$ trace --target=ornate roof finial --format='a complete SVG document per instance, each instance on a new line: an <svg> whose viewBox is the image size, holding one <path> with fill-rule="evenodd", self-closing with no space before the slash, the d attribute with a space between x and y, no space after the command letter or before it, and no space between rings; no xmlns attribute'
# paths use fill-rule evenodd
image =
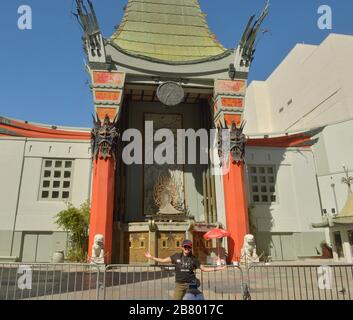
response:
<svg viewBox="0 0 353 320"><path fill-rule="evenodd" d="M77 19L83 30L84 34L83 41L84 39L84 46L89 62L106 63L106 56L103 38L101 34L100 28L96 14L91 0L76 0L77 9L77 13L74 13Z"/></svg>
<svg viewBox="0 0 353 320"><path fill-rule="evenodd" d="M263 10L258 19L254 21L256 15L252 15L249 20L247 25L243 33L241 40L237 49L237 55L235 63L235 68L239 71L249 71L250 66L254 58L257 43L256 42L262 24L265 19L269 13L269 8L270 4L269 0L268 0ZM267 33L266 29L263 33Z"/></svg>
<svg viewBox="0 0 353 320"><path fill-rule="evenodd" d="M349 176L349 169L344 165L343 164L343 168L346 175L346 177L342 178L342 183L347 184L349 189L350 189L352 184L353 184L353 177L351 176Z"/></svg>
<svg viewBox="0 0 353 320"><path fill-rule="evenodd" d="M346 224L353 224L353 193L351 189L351 186L353 182L353 177L349 176L349 169L344 165L343 164L344 171L346 175L346 177L342 178L342 183L347 184L348 188L348 193L346 203L344 207L341 211L333 220L335 223Z"/></svg>

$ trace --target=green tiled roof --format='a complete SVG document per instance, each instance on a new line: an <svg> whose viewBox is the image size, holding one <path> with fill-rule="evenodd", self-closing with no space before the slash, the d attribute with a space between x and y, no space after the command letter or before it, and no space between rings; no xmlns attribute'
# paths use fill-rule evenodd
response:
<svg viewBox="0 0 353 320"><path fill-rule="evenodd" d="M200 10L199 0L129 0L125 12L123 19L116 32L112 36L111 40L122 49L130 54L170 62L188 62L202 60L221 55L227 51L217 40L214 34L210 32L204 13Z"/></svg>

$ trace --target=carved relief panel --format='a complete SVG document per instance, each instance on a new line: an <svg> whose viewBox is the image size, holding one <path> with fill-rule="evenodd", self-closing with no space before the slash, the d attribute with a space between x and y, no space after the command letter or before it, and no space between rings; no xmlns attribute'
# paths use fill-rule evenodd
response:
<svg viewBox="0 0 353 320"><path fill-rule="evenodd" d="M144 211L145 215L164 214L177 214L185 211L184 180L184 172L183 165L173 164L164 164L162 165L154 163L155 164L145 164L143 172L144 184ZM174 149L175 161L176 163L177 147L177 129L182 129L182 116L175 114L145 114L145 121L149 121L153 122L153 127L154 133L160 129L170 129L174 136L174 142L172 148ZM154 142L154 150L164 142Z"/></svg>

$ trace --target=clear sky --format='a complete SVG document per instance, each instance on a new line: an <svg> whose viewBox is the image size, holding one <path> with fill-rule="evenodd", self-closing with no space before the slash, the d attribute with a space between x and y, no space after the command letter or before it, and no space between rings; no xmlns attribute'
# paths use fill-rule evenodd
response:
<svg viewBox="0 0 353 320"><path fill-rule="evenodd" d="M61 125L90 127L93 102L89 88L89 78L85 71L80 29L75 18L69 13L75 8L73 0L0 0L0 115L35 122ZM298 0L294 1L284 0L272 0L270 14L263 26L271 31L264 35L259 43L249 80L265 80L297 43L320 44L330 32L353 35L353 0ZM200 0L201 6L207 17L211 29L225 47L231 48L236 46L250 15L261 11L266 0ZM113 32L114 26L120 23L127 0L93 0L100 23L103 35L108 38ZM33 29L25 31L17 29L18 7L24 4L31 5L33 12ZM318 8L322 4L330 5L333 12L333 30L321 30L316 26L319 17Z"/></svg>

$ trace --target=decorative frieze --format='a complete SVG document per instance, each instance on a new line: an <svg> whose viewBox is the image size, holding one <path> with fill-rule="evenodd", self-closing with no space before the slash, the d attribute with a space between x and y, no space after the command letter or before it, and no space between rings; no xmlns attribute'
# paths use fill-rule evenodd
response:
<svg viewBox="0 0 353 320"><path fill-rule="evenodd" d="M108 71L93 71L92 74L93 82L96 86L111 87L118 88L122 89L124 87L125 77L125 73L120 72Z"/></svg>
<svg viewBox="0 0 353 320"><path fill-rule="evenodd" d="M231 126L233 122L240 124L245 104L246 85L246 81L241 79L231 80L225 80L219 79L215 81L214 92L214 118L217 125L226 126L224 125Z"/></svg>
<svg viewBox="0 0 353 320"><path fill-rule="evenodd" d="M246 90L246 81L244 80L216 80L215 85L215 94L218 95L230 95L232 96L236 95L241 96L245 96Z"/></svg>
<svg viewBox="0 0 353 320"><path fill-rule="evenodd" d="M99 119L103 121L107 114L111 121L112 120L115 119L119 112L123 100L123 96L125 79L125 73L121 72L113 71L96 70L92 70L91 73L92 83L92 87L96 113Z"/></svg>

